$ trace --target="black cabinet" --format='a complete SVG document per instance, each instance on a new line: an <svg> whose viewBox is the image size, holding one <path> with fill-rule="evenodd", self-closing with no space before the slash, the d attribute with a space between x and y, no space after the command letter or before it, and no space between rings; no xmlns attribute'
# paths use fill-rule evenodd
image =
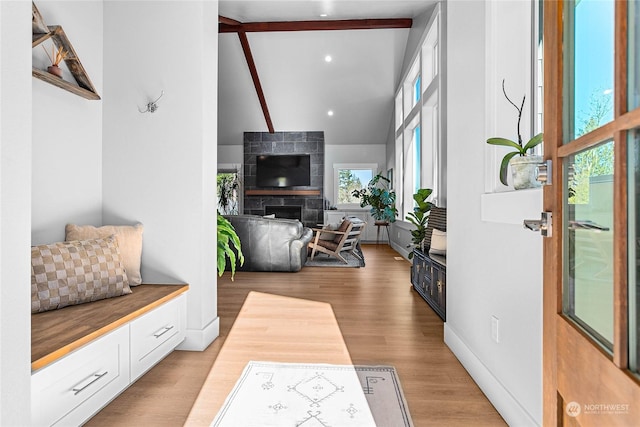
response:
<svg viewBox="0 0 640 427"><path fill-rule="evenodd" d="M446 321L446 258L439 256L426 254L415 248L413 254L413 262L411 270L411 281L414 288L439 316Z"/></svg>

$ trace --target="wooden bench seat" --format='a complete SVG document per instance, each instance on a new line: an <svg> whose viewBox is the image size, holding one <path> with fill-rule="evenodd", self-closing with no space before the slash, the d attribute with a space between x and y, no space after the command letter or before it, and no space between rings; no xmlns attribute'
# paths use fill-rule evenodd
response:
<svg viewBox="0 0 640 427"><path fill-rule="evenodd" d="M188 290L188 285L166 285L144 284L132 288L133 294L71 306L56 310L33 314L31 321L31 355L32 371L39 369L55 361L74 350L134 319L182 293Z"/></svg>
<svg viewBox="0 0 640 427"><path fill-rule="evenodd" d="M31 424L39 426L52 425L82 425L98 411L172 351L186 338L186 292L189 285L163 285L147 284L134 287L132 294L76 305L32 315L32 354L31 399L32 405Z"/></svg>

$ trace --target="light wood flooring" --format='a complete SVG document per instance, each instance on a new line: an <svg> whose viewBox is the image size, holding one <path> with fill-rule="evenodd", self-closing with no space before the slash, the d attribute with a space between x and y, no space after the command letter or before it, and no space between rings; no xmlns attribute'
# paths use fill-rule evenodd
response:
<svg viewBox="0 0 640 427"><path fill-rule="evenodd" d="M87 423L87 426L182 426L211 367L249 291L256 291L326 302L331 304L354 364L390 364L397 368L415 426L505 426L504 422L443 341L443 322L410 286L409 264L387 245L363 245L366 268L306 268L297 273L238 273L232 283L227 272L218 282L218 314L220 318L220 337L203 352L175 351L140 379Z"/></svg>

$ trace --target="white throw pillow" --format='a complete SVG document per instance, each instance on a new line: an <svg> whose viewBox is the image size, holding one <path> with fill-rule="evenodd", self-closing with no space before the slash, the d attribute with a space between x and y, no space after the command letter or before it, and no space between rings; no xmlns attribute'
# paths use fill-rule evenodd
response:
<svg viewBox="0 0 640 427"><path fill-rule="evenodd" d="M126 271L130 286L136 286L142 283L141 270L141 259L143 239L143 232L144 228L142 224L138 224L131 226L108 225L100 227L88 225L81 226L73 224L67 224L65 228L65 241L96 239L104 238L115 235L121 256L122 263Z"/></svg>
<svg viewBox="0 0 640 427"><path fill-rule="evenodd" d="M431 240L431 244L430 248L429 253L435 255L442 255L442 256L446 255L447 244L446 241L446 232L437 229L433 229Z"/></svg>

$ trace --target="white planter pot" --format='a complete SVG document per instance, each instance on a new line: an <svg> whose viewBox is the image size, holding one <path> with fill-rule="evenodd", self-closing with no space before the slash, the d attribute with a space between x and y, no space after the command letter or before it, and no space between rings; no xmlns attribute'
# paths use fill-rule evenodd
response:
<svg viewBox="0 0 640 427"><path fill-rule="evenodd" d="M512 158L509 163L511 169L513 181L513 185L516 190L541 187L541 183L536 180L536 167L543 162L542 156L534 155L529 155L527 156L517 156Z"/></svg>

